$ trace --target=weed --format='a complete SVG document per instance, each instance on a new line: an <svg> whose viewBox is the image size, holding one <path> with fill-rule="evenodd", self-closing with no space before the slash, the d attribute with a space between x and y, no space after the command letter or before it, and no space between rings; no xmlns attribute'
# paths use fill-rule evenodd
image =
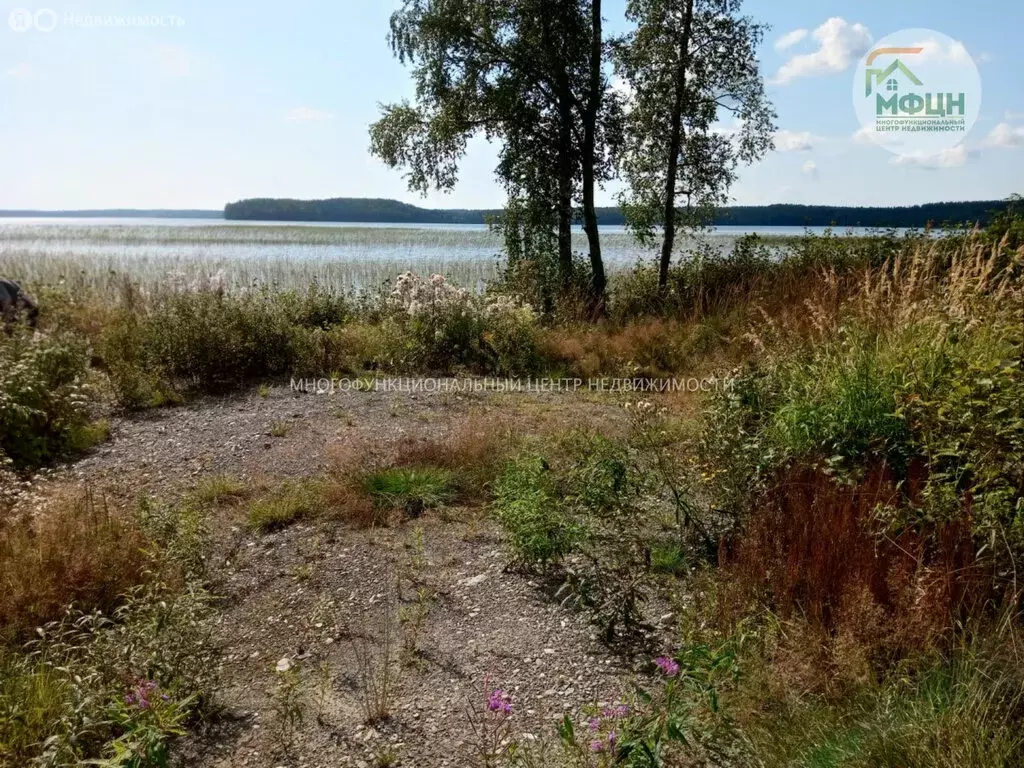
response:
<svg viewBox="0 0 1024 768"><path fill-rule="evenodd" d="M318 666L316 677L315 707L316 711L316 722L323 727L326 723L326 708L331 695L333 684L333 672L329 662L325 661Z"/></svg>
<svg viewBox="0 0 1024 768"><path fill-rule="evenodd" d="M422 511L442 506L452 498L452 474L446 470L426 467L422 468L412 468L401 467L374 472L366 476L363 481L366 492L378 501L381 506L394 509L404 509L412 517L418 516Z"/></svg>
<svg viewBox="0 0 1024 768"><path fill-rule="evenodd" d="M272 709L279 745L286 754L290 753L293 747L297 730L302 727L305 717L304 687L300 666L286 656L277 663L275 673L275 684L272 700Z"/></svg>
<svg viewBox="0 0 1024 768"><path fill-rule="evenodd" d="M129 516L112 509L105 498L98 497L89 489L63 488L52 494L37 517L7 521L0 530L0 624L3 628L1 641L24 639L37 627L60 618L67 606L73 603L86 610L111 611L131 588L144 582L152 566L147 539L137 522Z"/></svg>
<svg viewBox="0 0 1024 768"><path fill-rule="evenodd" d="M398 681L394 657L393 600L389 594L378 605L380 632L376 638L370 638L365 630L352 638L353 648L355 654L360 685L361 702L366 724L376 724L391 717Z"/></svg>
<svg viewBox="0 0 1024 768"><path fill-rule="evenodd" d="M0 334L0 455L6 455L16 466L37 467L71 451L81 451L107 437L101 425L91 425L86 407L89 392L85 384L87 365L86 348L80 340L63 333L47 338L35 339L26 332L16 332L11 335Z"/></svg>
<svg viewBox="0 0 1024 768"><path fill-rule="evenodd" d="M250 490L246 483L236 477L229 475L214 475L205 477L200 481L196 489L196 496L200 502L211 504L216 504L241 499L248 495Z"/></svg>
<svg viewBox="0 0 1024 768"><path fill-rule="evenodd" d="M266 532L278 530L302 519L314 516L324 511L326 505L324 487L322 481L304 480L286 482L263 497L253 502L250 506L248 520L249 526L255 530Z"/></svg>
<svg viewBox="0 0 1024 768"><path fill-rule="evenodd" d="M417 589L415 600L411 605L404 605L399 609L398 618L403 630L402 639L402 663L408 666L414 664L420 653L419 643L422 632L430 615L432 604L435 597L434 590L422 586Z"/></svg>
<svg viewBox="0 0 1024 768"><path fill-rule="evenodd" d="M284 438L290 433L292 426L289 422L283 421L272 422L268 430L268 435L277 438Z"/></svg>

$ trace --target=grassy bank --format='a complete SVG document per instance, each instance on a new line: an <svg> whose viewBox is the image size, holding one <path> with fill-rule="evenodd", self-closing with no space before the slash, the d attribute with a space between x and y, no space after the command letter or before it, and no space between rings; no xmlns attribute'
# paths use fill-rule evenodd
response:
<svg viewBox="0 0 1024 768"><path fill-rule="evenodd" d="M1024 555L1024 254L999 234L939 239L808 239L789 245L785 256L752 239L727 254L698 253L672 270L669 290L660 293L650 268L619 276L604 321L584 324L570 302L545 315L505 283L480 296L435 277L404 276L378 293L349 297L314 286L302 291L149 288L123 282L117 297L42 285L42 336L0 337L1 481L13 489L31 468L80 452L104 436L100 413L172 405L202 393L224 393L291 376L471 374L522 376L701 376L728 369L730 385L699 398L657 397L625 403L623 424L551 423L532 428L497 415L468 420L437 441L405 439L385 450L339 443L320 473L259 487L224 474L206 478L181 502L113 506L73 488L26 510L24 494L1 494L0 563L3 679L0 685L0 762L57 766L101 758L110 766L162 766L171 738L210 713L211 670L204 630L209 614L206 530L227 520L256 539L327 520L354 530L383 530L458 506L487 515L502 530L508 569L593 625L594 635L632 671L641 690L566 716L559 728L524 737L513 713L532 706L499 688L469 708L463 742L470 764L485 766L1012 766L1024 762L1024 689L1018 565ZM276 680L283 722L306 706L298 673L286 668ZM423 592L395 615L404 632L420 632L434 598ZM380 669L355 684L367 701ZM274 423L267 435L287 441L289 424ZM377 701L369 718L384 722L389 702Z"/></svg>

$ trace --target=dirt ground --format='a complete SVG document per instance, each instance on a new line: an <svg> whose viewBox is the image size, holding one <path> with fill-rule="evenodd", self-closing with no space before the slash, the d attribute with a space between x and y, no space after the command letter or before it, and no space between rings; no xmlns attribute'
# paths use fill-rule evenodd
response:
<svg viewBox="0 0 1024 768"><path fill-rule="evenodd" d="M632 690L633 670L600 643L586 617L560 605L548 588L511 569L497 531L481 508L446 508L389 528L358 531L337 520L316 518L267 535L247 529L243 506L221 510L212 521L211 589L218 597L215 639L221 652L218 717L176 746L177 765L203 768L302 766L460 766L473 764L466 710L483 711L487 692L500 687L513 696L512 730L523 737L550 736L565 713L578 715L587 704L613 705ZM525 432L599 425L606 431L625 424L621 397L563 393L440 395L372 392L316 395L294 393L286 386L265 392L199 400L186 407L112 419L112 440L66 471L126 503L144 493L175 500L207 475L232 475L248 481L266 482L322 474L339 446L386 453L405 442L443 437L471 414L495 414ZM379 670L385 654L392 658L395 696L392 716L372 727L365 725L363 670ZM295 700L303 701L301 721L283 727ZM289 699L286 680L297 686Z"/></svg>

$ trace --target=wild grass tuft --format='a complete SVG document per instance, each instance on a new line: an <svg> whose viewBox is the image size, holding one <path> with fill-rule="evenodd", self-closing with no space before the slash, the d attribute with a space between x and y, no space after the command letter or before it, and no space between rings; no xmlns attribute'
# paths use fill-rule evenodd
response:
<svg viewBox="0 0 1024 768"><path fill-rule="evenodd" d="M287 481L266 495L252 502L249 508L248 523L252 529L263 532L269 532L282 529L293 523L320 514L326 507L324 482L316 480Z"/></svg>
<svg viewBox="0 0 1024 768"><path fill-rule="evenodd" d="M383 506L394 509L415 507L419 511L436 508L444 505L453 498L453 474L447 470L429 467L397 467L369 473L363 480L365 490Z"/></svg>

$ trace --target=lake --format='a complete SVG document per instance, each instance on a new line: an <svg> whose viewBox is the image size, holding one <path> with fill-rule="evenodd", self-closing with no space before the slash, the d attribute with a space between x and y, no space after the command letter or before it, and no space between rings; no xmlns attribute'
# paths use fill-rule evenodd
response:
<svg viewBox="0 0 1024 768"><path fill-rule="evenodd" d="M357 290L391 280L404 270L444 274L462 285L478 288L500 272L501 238L482 225L231 221L212 219L119 218L0 218L0 275L37 283L50 283L62 280L114 287L121 275L147 283L174 282L197 283L216 275L234 288L263 282L302 287L314 279L337 290ZM623 226L602 227L605 260L611 273L656 257L656 249L640 247ZM739 238L750 233L779 238L826 232L825 228L769 227L718 227L694 237L726 250ZM574 249L584 255L588 246L581 227L574 231ZM865 234L869 230L847 230L850 235ZM697 244L683 240L682 248Z"/></svg>

